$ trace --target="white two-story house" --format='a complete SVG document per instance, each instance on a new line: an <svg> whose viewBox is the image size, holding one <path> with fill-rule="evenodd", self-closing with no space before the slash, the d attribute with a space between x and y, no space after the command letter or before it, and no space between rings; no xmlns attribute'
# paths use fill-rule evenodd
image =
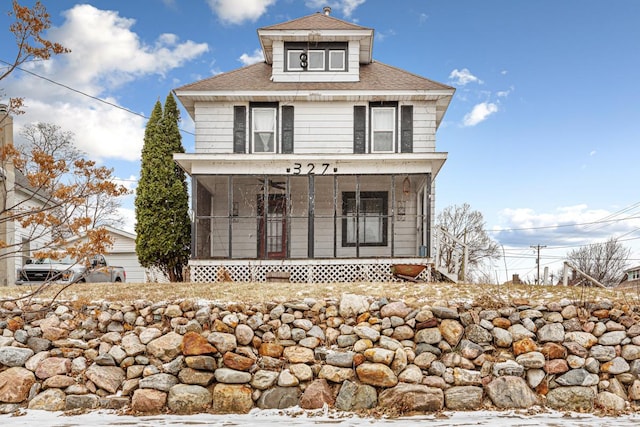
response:
<svg viewBox="0 0 640 427"><path fill-rule="evenodd" d="M176 88L175 94L193 119L196 127L195 153L174 154L175 161L192 177L193 232L190 271L192 281L263 281L274 272L284 272L292 282L392 281L391 266L395 264L429 264L433 256L434 182L448 155L435 149L436 133L454 93L453 88L372 59L374 30L335 18L326 11L257 30L265 61Z"/></svg>

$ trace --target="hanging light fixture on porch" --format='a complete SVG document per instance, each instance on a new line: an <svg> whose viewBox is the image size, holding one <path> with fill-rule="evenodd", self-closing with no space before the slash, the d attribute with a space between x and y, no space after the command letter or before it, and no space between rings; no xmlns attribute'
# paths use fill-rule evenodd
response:
<svg viewBox="0 0 640 427"><path fill-rule="evenodd" d="M405 196L409 195L411 191L411 182L409 177L407 175L403 181L403 192Z"/></svg>

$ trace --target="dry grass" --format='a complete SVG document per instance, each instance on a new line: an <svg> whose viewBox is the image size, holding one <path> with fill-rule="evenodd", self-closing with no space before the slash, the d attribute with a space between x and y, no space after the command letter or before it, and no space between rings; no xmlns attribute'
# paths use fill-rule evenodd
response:
<svg viewBox="0 0 640 427"><path fill-rule="evenodd" d="M473 303L485 306L520 305L526 302L533 305L566 299L578 304L606 299L631 306L640 306L640 294L637 289L620 291L609 289L554 286L516 285L493 285L401 282L375 283L368 282L316 284L276 283L224 283L127 283L75 284L63 290L57 285L50 285L35 296L40 300L49 300L57 294L57 301L69 301L96 302L109 301L127 304L137 300L146 300L155 302L194 299L227 302L260 303L275 301L282 302L307 298L338 298L344 293L351 293L402 300L415 306L438 303ZM37 289L30 286L0 287L0 301L26 296Z"/></svg>

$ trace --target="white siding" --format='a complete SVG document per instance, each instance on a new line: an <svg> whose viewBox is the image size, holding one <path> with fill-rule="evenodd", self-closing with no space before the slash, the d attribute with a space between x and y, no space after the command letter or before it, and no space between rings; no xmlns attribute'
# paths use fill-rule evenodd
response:
<svg viewBox="0 0 640 427"><path fill-rule="evenodd" d="M195 150L196 153L233 153L233 119L234 105L247 105L241 103L237 104L227 103L196 103L195 108L196 135Z"/></svg>
<svg viewBox="0 0 640 427"><path fill-rule="evenodd" d="M414 152L435 152L436 118L436 109L435 102L433 102L406 104L407 105L413 105L414 107L413 134L414 138Z"/></svg>
<svg viewBox="0 0 640 427"><path fill-rule="evenodd" d="M294 104L294 152L301 154L319 153L324 154L353 153L353 103L304 102Z"/></svg>

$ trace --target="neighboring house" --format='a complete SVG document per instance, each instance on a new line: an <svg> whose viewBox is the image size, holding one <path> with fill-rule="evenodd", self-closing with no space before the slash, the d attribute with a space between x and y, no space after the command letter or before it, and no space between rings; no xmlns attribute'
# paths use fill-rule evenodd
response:
<svg viewBox="0 0 640 427"><path fill-rule="evenodd" d="M140 265L135 249L136 234L132 233L109 226L104 226L112 240L112 244L104 255L108 265L123 267L126 273L126 282L131 283L160 282L168 282L168 279L162 273L155 269L147 269Z"/></svg>
<svg viewBox="0 0 640 427"><path fill-rule="evenodd" d="M636 289L634 290L640 289L640 266L635 266L637 267L630 268L624 271L623 277L619 284L615 286L615 289Z"/></svg>
<svg viewBox="0 0 640 427"><path fill-rule="evenodd" d="M25 176L19 171L15 169L10 161L3 161L0 170L0 212L2 216L0 220L0 241L5 242L5 247L0 250L0 286L14 285L16 280L18 271L34 251L46 246L51 240L50 232L40 226L34 226L27 228L22 227L20 223L11 218L19 210L37 210L46 206L50 201L36 189L30 186ZM13 145L13 120L6 110L6 106L0 104L0 146Z"/></svg>
<svg viewBox="0 0 640 427"><path fill-rule="evenodd" d="M192 177L192 207L194 216L189 277L193 281L261 281L276 277L298 282L392 281L391 266L395 264L427 264L433 262L435 179L448 154L436 151L435 136L455 90L448 86L372 59L374 30L329 16L329 8L323 12L258 29L258 36L266 61L180 87L174 92L196 124L195 153L174 154L175 161Z"/></svg>

